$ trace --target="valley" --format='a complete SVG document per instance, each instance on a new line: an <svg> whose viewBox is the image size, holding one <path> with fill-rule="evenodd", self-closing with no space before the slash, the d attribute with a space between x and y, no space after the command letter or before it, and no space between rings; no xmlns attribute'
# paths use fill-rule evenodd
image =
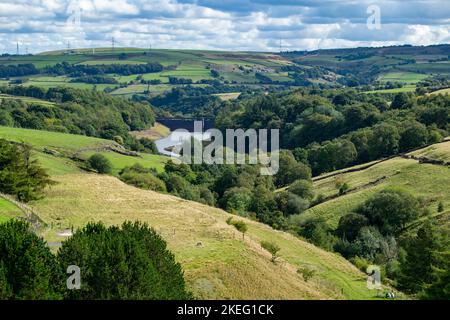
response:
<svg viewBox="0 0 450 320"><path fill-rule="evenodd" d="M188 292L196 299L365 300L387 299L390 293L397 299L426 299L431 286L443 286L438 269L448 273L446 253L450 247L450 170L450 83L449 44L424 47L399 46L271 53L194 50L115 48L76 49L46 52L34 55L4 55L0 57L0 226L9 226L18 221L27 221L33 236L42 237L49 254L62 259L62 251L81 234L104 228L112 238L120 225L125 230L127 221L139 221L159 235L178 264ZM279 171L274 176L261 174L264 164L187 164L171 160L173 146L189 139L201 140L191 133L173 138L175 129L191 129L193 120L203 120L206 128L229 129L278 129L280 149L272 150L278 157ZM382 286L375 290L368 289L366 272L372 264L380 267ZM124 257L129 253L128 242L114 244Z"/></svg>

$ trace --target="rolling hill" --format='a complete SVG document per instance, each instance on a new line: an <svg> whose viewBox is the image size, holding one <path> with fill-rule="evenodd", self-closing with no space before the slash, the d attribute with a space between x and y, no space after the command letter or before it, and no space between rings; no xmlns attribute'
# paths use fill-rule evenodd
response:
<svg viewBox="0 0 450 320"><path fill-rule="evenodd" d="M376 293L367 289L365 275L340 256L325 251L287 233L274 230L266 225L239 217L248 224L249 229L243 240L241 233L225 222L231 215L221 210L172 196L139 189L125 184L113 176L105 176L83 172L69 156L81 148L111 144L111 141L63 134L1 127L0 138L16 141L24 141L32 144L38 158L57 183L46 191L45 198L31 203L31 207L44 223L39 232L55 250L59 242L65 240L64 231L83 226L90 221L101 221L108 225L119 224L125 220L140 220L148 223L166 239L176 258L183 266L189 289L199 298L214 299L369 299L376 298ZM270 254L259 246L262 239L276 242L281 248L279 261L275 264L271 262ZM316 275L306 283L297 271L300 266L316 270ZM14 207L2 200L0 213L9 212L8 217L14 217L18 212L12 213ZM49 149L59 152L55 154L44 153ZM148 161L147 166L153 165Z"/></svg>
<svg viewBox="0 0 450 320"><path fill-rule="evenodd" d="M371 195L380 190L390 187L398 187L409 191L414 195L423 199L430 210L430 214L437 217L447 224L450 211L450 170L448 161L450 160L450 141L446 141L400 156L391 158L387 160L378 161L322 175L314 178L314 189L317 195L323 195L325 201L309 209L301 215L301 219L306 219L314 217L323 217L332 227L336 227L340 217L351 212ZM337 181L348 183L350 189L345 194L341 195L335 186ZM437 212L438 202L443 202L445 211L441 213Z"/></svg>
<svg viewBox="0 0 450 320"><path fill-rule="evenodd" d="M128 48L114 48L77 49L46 52L36 55L7 55L0 57L0 66L32 64L38 69L38 73L0 79L1 84L15 83L46 88L62 86L86 89L106 90L112 94L129 97L135 94L149 94L153 96L162 94L174 88L182 87L189 83L195 88L202 88L213 83L229 86L224 93L233 92L233 87L245 86L270 87L279 87L302 86L316 84L336 86L345 85L352 86L359 85L395 83L403 85L402 90L379 92L386 93L414 91L419 81L438 75L450 75L450 67L448 60L449 45L423 47L401 46L378 48L362 48L273 53L212 51L204 50L183 50ZM47 67L51 67L64 62L78 66L126 65L130 66L157 63L163 67L162 71L147 73L138 73L134 72L123 74L109 73L105 75L115 83L89 83L67 74L50 76L43 71Z"/></svg>

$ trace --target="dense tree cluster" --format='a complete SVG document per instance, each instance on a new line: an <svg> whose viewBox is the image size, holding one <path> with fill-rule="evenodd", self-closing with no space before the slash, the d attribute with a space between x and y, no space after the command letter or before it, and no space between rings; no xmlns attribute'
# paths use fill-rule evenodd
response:
<svg viewBox="0 0 450 320"><path fill-rule="evenodd" d="M193 298L186 289L181 266L175 260L174 256L167 248L166 242L148 225L137 222L126 222L120 227L113 226L108 228L100 223L92 223L76 231L74 235L64 242L56 255L52 254L44 241L31 231L28 223L18 220L11 220L0 225L0 299L72 299L159 300L179 300ZM66 272L69 266L78 266L80 271L80 288L76 290L68 290L66 283L69 276Z"/></svg>
<svg viewBox="0 0 450 320"><path fill-rule="evenodd" d="M0 65L0 78L18 77L37 74L39 73L39 71L35 66L34 64L20 64L18 65Z"/></svg>
<svg viewBox="0 0 450 320"><path fill-rule="evenodd" d="M395 281L396 285L405 292L418 295L423 298L433 298L448 299L450 295L442 281L449 273L445 268L448 264L448 256L445 252L446 247L443 229L439 229L426 215L426 211L423 204L410 193L400 189L385 189L374 194L350 213L341 217L335 231L322 220L315 218L299 222L297 232L302 236L308 239L313 243L326 249L338 252L352 261L364 271L369 264L376 264L382 267L383 276ZM420 225L411 231L407 228L420 216L424 217L424 223Z"/></svg>
<svg viewBox="0 0 450 320"><path fill-rule="evenodd" d="M137 103L108 95L104 93L87 90L80 90L69 88L51 88L47 90L36 87L18 87L0 87L1 93L19 96L24 96L47 100L54 103L25 102L21 100L2 98L0 102L0 125L61 132L99 137L107 139L113 139L117 136L121 136L126 145L135 150L141 147L138 141L129 135L130 130L141 130L151 127L155 120L154 113L148 104Z"/></svg>
<svg viewBox="0 0 450 320"><path fill-rule="evenodd" d="M54 75L67 75L73 77L77 77L89 75L117 74L127 76L127 75L160 72L164 69L162 65L158 63L134 64L103 64L95 65L73 64L67 62L63 62L52 66L48 66L44 68L43 73Z"/></svg>
<svg viewBox="0 0 450 320"><path fill-rule="evenodd" d="M303 89L292 93L276 94L249 99L225 106L219 113L216 119L216 125L220 128L249 128L280 129L280 142L282 147L291 149L298 160L310 166L314 175L389 156L440 141L450 130L450 97L441 95L418 97L410 94L400 93L395 95L391 104L382 97L360 94L350 91L325 91Z"/></svg>
<svg viewBox="0 0 450 320"><path fill-rule="evenodd" d="M182 268L175 260L174 256L167 248L166 242L151 228L147 225L139 222L125 222L120 228L115 226L107 228L99 223L89 224L82 229L76 231L74 235L64 242L58 253L59 264L64 272L68 265L77 265L82 271L82 281L80 290L72 290L64 292L67 299L113 299L152 300L177 300L188 299L192 296L186 291Z"/></svg>
<svg viewBox="0 0 450 320"><path fill-rule="evenodd" d="M71 79L71 82L81 82L91 84L118 84L119 82L114 78L109 76L95 75L93 76L84 76L78 77Z"/></svg>
<svg viewBox="0 0 450 320"><path fill-rule="evenodd" d="M6 299L17 300L35 300L62 299L62 289L65 283L64 273L59 271L59 267L58 263L43 239L39 237L31 231L28 223L18 220L12 220L0 225L0 300Z"/></svg>

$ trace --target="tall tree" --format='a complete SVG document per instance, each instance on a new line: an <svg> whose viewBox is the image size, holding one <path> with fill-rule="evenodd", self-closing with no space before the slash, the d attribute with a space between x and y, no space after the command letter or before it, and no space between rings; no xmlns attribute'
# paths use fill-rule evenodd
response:
<svg viewBox="0 0 450 320"><path fill-rule="evenodd" d="M184 299L191 298L186 289L181 266L176 262L174 256L167 248L166 242L152 229L148 225L137 222L126 222L120 227L106 227L100 223L90 224L75 233L71 238L64 242L58 254L58 258L62 268L72 265L77 265L81 271L81 289L66 292L66 298L73 299L153 299L157 300Z"/></svg>
<svg viewBox="0 0 450 320"><path fill-rule="evenodd" d="M28 223L18 220L11 220L3 224L0 224L0 299L25 299L29 300L46 299L59 299L62 297L61 292L61 288L64 283L64 273L60 271L56 260L50 251L44 240L31 231Z"/></svg>

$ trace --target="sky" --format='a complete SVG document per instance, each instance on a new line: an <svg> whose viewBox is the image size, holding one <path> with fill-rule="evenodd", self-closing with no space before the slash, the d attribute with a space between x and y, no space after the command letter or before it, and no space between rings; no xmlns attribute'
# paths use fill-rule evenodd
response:
<svg viewBox="0 0 450 320"><path fill-rule="evenodd" d="M72 48L111 47L113 37L116 47L229 50L236 51L264 51L309 50L366 46L379 46L409 44L414 45L425 45L450 43L450 0L247 0L0 0L0 53L16 53L18 43L20 54Z"/></svg>

